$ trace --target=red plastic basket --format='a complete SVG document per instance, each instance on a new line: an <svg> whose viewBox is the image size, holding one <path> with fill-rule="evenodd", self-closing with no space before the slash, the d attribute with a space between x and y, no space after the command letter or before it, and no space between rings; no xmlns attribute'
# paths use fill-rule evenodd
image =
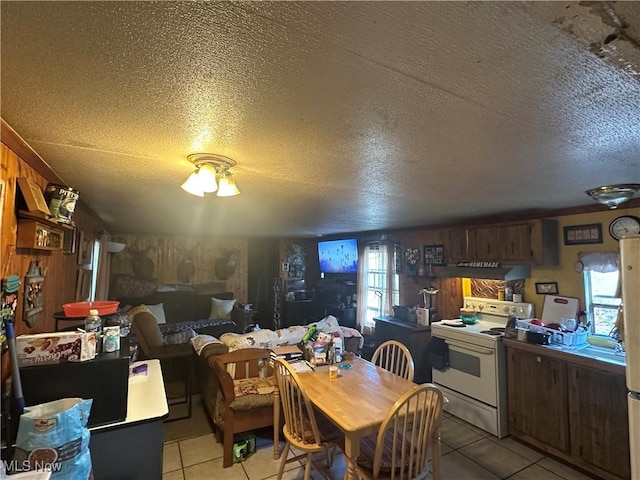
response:
<svg viewBox="0 0 640 480"><path fill-rule="evenodd" d="M85 317L89 315L89 310L93 309L98 310L98 315L109 315L117 312L119 305L119 301L96 301L92 302L82 302L68 303L63 305L64 314L68 317Z"/></svg>

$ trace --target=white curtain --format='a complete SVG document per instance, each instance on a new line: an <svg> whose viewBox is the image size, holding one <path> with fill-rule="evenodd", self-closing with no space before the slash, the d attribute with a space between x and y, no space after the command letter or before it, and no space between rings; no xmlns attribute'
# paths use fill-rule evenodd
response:
<svg viewBox="0 0 640 480"><path fill-rule="evenodd" d="M110 236L105 232L101 232L99 239L100 244L98 261L97 266L98 269L95 292L95 300L108 300L111 266L111 258L110 254L107 250L107 244L110 240Z"/></svg>
<svg viewBox="0 0 640 480"><path fill-rule="evenodd" d="M395 264L393 244L385 242L375 242L365 245L359 255L358 286L358 305L357 324L361 331L368 327L374 327L371 317L372 312L377 311L379 315L391 315L394 298L394 272ZM372 301L371 292L375 292L375 305L368 305L368 301Z"/></svg>
<svg viewBox="0 0 640 480"><path fill-rule="evenodd" d="M367 276L369 268L368 261L369 246L359 242L357 282L357 319L356 317L357 328L362 332L362 327L366 324L367 312Z"/></svg>
<svg viewBox="0 0 640 480"><path fill-rule="evenodd" d="M607 273L617 271L619 270L620 258L619 254L615 252L588 252L586 253L579 253L579 257L584 267L584 270L593 271L600 273Z"/></svg>
<svg viewBox="0 0 640 480"><path fill-rule="evenodd" d="M379 245L379 247L386 261L386 269L383 303L383 315L393 315L393 297L394 285L393 283L395 266L394 251L393 244L389 243L383 243Z"/></svg>

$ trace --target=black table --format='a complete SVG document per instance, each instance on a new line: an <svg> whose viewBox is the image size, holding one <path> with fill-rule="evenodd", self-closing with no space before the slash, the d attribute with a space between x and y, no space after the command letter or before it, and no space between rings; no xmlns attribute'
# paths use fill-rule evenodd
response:
<svg viewBox="0 0 640 480"><path fill-rule="evenodd" d="M164 378L165 386L165 390L167 390L167 402L169 406L183 404L187 403L187 414L179 417L168 417L164 422L169 422L186 418L190 418L192 413L191 388L192 366L195 352L190 342L187 343L163 345L150 348L148 357L160 360L161 364L165 366L168 372L168 364L173 365L178 363L183 365L183 379L184 395L174 399L169 398L169 394L167 386L168 382L168 378ZM163 376L167 373L163 371Z"/></svg>

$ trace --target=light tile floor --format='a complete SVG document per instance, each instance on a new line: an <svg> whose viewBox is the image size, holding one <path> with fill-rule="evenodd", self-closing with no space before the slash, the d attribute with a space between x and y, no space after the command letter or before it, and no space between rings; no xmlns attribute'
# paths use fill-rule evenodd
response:
<svg viewBox="0 0 640 480"><path fill-rule="evenodd" d="M457 418L445 413L441 431L442 445L442 477L446 480L494 480L498 479L521 480L586 480L592 478L510 438L499 439ZM273 444L270 430L257 432L257 452L243 462L226 469L222 468L222 445L217 443L213 433L200 434L187 438L164 442L163 480L271 480L277 477L280 460L273 460ZM346 462L343 454L338 454L330 470L324 470L331 480L342 480L346 467ZM291 462L285 468L284 480L298 480L304 478L304 464L299 462ZM199 398L194 397L194 417L198 419L198 434L202 431L203 416L198 410L202 408ZM189 420L180 420L165 424L165 439L169 429L171 434ZM312 479L319 480L323 478L313 470ZM313 463L324 466L323 461Z"/></svg>

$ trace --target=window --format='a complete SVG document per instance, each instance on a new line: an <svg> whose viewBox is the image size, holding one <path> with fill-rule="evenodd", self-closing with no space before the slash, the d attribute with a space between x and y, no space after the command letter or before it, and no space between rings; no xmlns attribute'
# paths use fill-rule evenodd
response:
<svg viewBox="0 0 640 480"><path fill-rule="evenodd" d="M93 252L91 265L91 269L92 269L90 273L91 277L91 283L89 301L95 301L96 297L96 292L98 277L98 273L100 253L100 241L96 239L93 242Z"/></svg>
<svg viewBox="0 0 640 480"><path fill-rule="evenodd" d="M367 330L375 327L374 317L391 314L391 306L399 303L399 277L394 272L393 246L389 244L375 244L365 246L364 253L364 259L361 276L364 284L361 290L363 298L358 302L362 309L360 314L361 328Z"/></svg>
<svg viewBox="0 0 640 480"><path fill-rule="evenodd" d="M584 279L586 308L589 313L592 320L592 325L593 333L608 335L612 333L618 314L618 309L622 302L619 286L619 270L603 272L585 269L583 273Z"/></svg>

